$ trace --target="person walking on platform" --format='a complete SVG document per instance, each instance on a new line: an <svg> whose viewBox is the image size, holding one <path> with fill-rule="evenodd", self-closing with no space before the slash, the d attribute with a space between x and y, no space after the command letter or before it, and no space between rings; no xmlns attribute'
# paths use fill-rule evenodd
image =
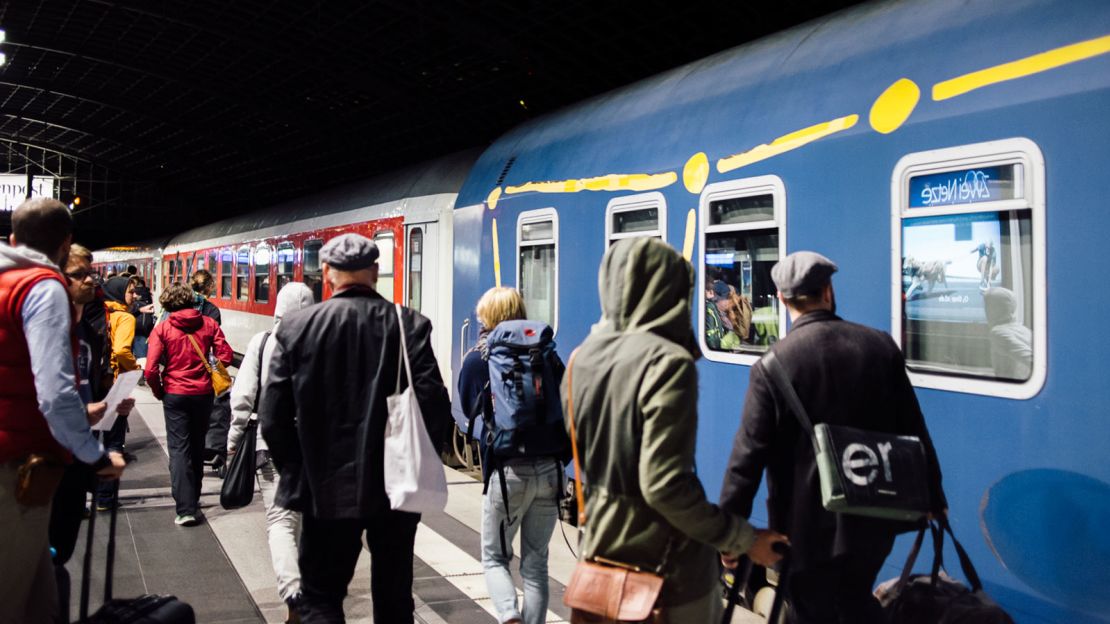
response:
<svg viewBox="0 0 1110 624"><path fill-rule="evenodd" d="M771 528L790 534L792 544L787 599L794 624L826 623L866 624L885 621L878 601L871 595L876 576L892 548L896 533L916 528L914 524L829 512L822 505L816 460L808 434L804 432L760 360L751 368L748 390L721 493L720 505L731 512L748 517L764 470L768 473L768 511ZM789 255L773 267L771 275L793 324L791 331L771 348L809 416L816 422L919 437L925 447L930 476L931 507L942 514L944 505L939 465L900 350L887 333L843 320L836 315L836 299L831 279L838 266L820 254L803 250Z"/></svg>
<svg viewBox="0 0 1110 624"><path fill-rule="evenodd" d="M580 558L587 561L601 558L660 573L665 581L657 604L671 622L717 622L720 618L717 552L733 557L746 553L763 566L779 560L772 544L787 541L785 536L752 528L742 516L709 503L693 466L698 416L696 411L698 386L695 359L700 356L691 323L694 276L692 265L672 248L654 237L619 240L605 253L600 270L599 287L603 317L570 360L563 382L563 408L583 464L586 520Z"/></svg>
<svg viewBox="0 0 1110 624"><path fill-rule="evenodd" d="M48 540L51 501L64 465L75 459L90 465L101 478L118 479L126 465L120 453L106 452L89 427L103 416L105 406L90 411L81 401L76 377L72 311L65 280L58 269L67 263L72 236L72 218L66 206L54 199L36 198L25 201L12 214L11 246L0 245L0 536L0 570L5 571L0 586L0 623L36 624L56 621L60 607ZM19 478L21 466L30 476L25 481Z"/></svg>
<svg viewBox="0 0 1110 624"><path fill-rule="evenodd" d="M278 583L279 594L289 607L289 622L297 621L296 608L301 592L300 573L297 561L301 517L299 513L275 504L275 497L280 479L260 430L258 435L256 468L258 483L266 510L267 532L272 563ZM257 413L262 384L268 379L269 366L276 341L272 340L272 329L252 336L230 393L232 417L228 439L228 458L234 454L241 441L249 420ZM282 287L277 296L274 315L275 331L285 316L314 304L313 292L301 282L291 282Z"/></svg>
<svg viewBox="0 0 1110 624"><path fill-rule="evenodd" d="M154 397L163 401L163 405L170 459L171 488L176 510L175 525L194 526L199 523L198 515L203 473L203 450L214 396L211 379L204 361L211 354L226 366L231 363L233 353L217 323L194 309L192 291L183 285L174 284L163 291L160 297L161 306L170 313L166 321L155 326L149 340L145 377Z"/></svg>
<svg viewBox="0 0 1110 624"><path fill-rule="evenodd" d="M557 439L545 430L536 430L539 435L549 439L551 443L542 453L530 454L524 453L505 459L498 458L482 436L483 468L486 472L486 489L482 510L482 543L481 558L491 599L501 622L511 623L542 624L546 619L549 594L548 559L548 543L557 521L563 466L570 452L569 444L561 427L561 418L556 414ZM465 356L459 378L459 396L470 418L483 417L488 431L495 407L490 388L490 352L487 340L491 332L503 321L526 319L524 299L516 288L496 287L486 292L476 305L476 315L482 327L477 346ZM520 572L523 579L523 603L519 604L509 565L513 557L512 541L518 529L521 534ZM518 437L531 433L518 428ZM561 376L562 364L559 360L559 376L555 377L555 384ZM558 449L555 454L547 453L548 449Z"/></svg>
<svg viewBox="0 0 1110 624"><path fill-rule="evenodd" d="M127 292L130 285L130 277L117 276L107 281L102 288L105 298L103 304L107 314L110 345L110 363L113 379L118 377L121 373L141 369L132 351L132 345L135 339L136 320L130 311L127 299ZM127 414L123 414L116 421L110 430L103 434L102 441L108 450L125 453L126 435L128 428ZM98 487L96 505L96 511L107 511L113 500L113 483L101 483Z"/></svg>
<svg viewBox="0 0 1110 624"><path fill-rule="evenodd" d="M401 317L413 376L400 386L413 385L431 440L439 441L451 407L431 346L431 324L423 315L396 306L373 290L378 278L378 247L366 237L348 233L332 239L320 249L324 278L331 286L333 298L285 316L270 340L275 343L259 411L262 433L281 476L275 504L303 513L299 563L302 577L301 617L305 623L344 622L342 602L361 550L361 538L364 532L371 555L371 584L374 622L413 623L412 575L415 535L420 515L392 510L384 486L384 437L387 420L387 398L399 389Z"/></svg>

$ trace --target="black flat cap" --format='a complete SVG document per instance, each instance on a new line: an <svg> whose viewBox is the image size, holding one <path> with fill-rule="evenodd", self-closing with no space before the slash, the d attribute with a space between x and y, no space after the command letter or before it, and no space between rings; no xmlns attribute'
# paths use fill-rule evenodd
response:
<svg viewBox="0 0 1110 624"><path fill-rule="evenodd" d="M791 254L773 266L771 272L772 279L784 298L789 299L819 293L830 281L831 275L838 270L837 265L823 255L810 251L800 251Z"/></svg>
<svg viewBox="0 0 1110 624"><path fill-rule="evenodd" d="M320 260L333 268L344 271L354 271L368 268L376 262L379 256L379 250L373 241L363 236L352 233L346 233L330 240L320 249Z"/></svg>

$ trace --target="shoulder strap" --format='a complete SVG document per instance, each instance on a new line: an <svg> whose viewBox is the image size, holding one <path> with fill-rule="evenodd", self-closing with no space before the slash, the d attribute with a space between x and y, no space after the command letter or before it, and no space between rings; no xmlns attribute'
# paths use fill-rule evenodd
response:
<svg viewBox="0 0 1110 624"><path fill-rule="evenodd" d="M575 349L570 356L566 370L567 380L567 415L569 426L575 477L575 491L578 513L578 526L580 530L584 528L586 517L584 498L581 482L582 478L574 417L574 400L572 380L574 361L579 349Z"/></svg>
<svg viewBox="0 0 1110 624"><path fill-rule="evenodd" d="M186 334L186 336L196 351L204 367L210 375L214 374L212 369L208 362L208 361L203 352L194 338L191 334Z"/></svg>
<svg viewBox="0 0 1110 624"><path fill-rule="evenodd" d="M402 314L402 307L398 302L395 307L399 325L400 341L400 351L403 360L405 372L410 386L413 385L413 381L409 356L407 350L405 330L404 322ZM395 393L400 394L401 372L399 367Z"/></svg>
<svg viewBox="0 0 1110 624"><path fill-rule="evenodd" d="M773 351L768 351L762 359L764 369L768 371L772 384L779 389L784 396L790 409L795 415L802 428L809 436L816 450L816 441L813 426L793 386L786 375Z"/></svg>
<svg viewBox="0 0 1110 624"><path fill-rule="evenodd" d="M258 372L258 382L255 395L254 406L254 411L257 413L259 406L261 392L263 380L263 366L267 363L264 356L267 342L272 332L268 331L264 333L259 349Z"/></svg>

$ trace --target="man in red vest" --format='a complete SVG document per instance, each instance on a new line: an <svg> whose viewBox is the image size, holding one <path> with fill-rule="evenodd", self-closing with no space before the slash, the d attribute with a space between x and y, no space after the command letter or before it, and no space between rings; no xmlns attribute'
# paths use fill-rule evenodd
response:
<svg viewBox="0 0 1110 624"><path fill-rule="evenodd" d="M74 365L73 314L63 276L58 270L67 260L72 237L72 219L67 207L54 199L36 198L26 201L13 212L10 246L0 244L0 536L0 570L6 571L0 584L0 624L15 622L30 624L54 621L59 605L47 540L51 504L34 505L18 494L19 470L34 456L44 456L55 462L69 463L74 458L92 465L102 478L118 479L124 468L124 458L118 453L107 454L89 427L103 416L105 405L89 411L80 399ZM41 484L42 468L35 470L31 490L43 495Z"/></svg>

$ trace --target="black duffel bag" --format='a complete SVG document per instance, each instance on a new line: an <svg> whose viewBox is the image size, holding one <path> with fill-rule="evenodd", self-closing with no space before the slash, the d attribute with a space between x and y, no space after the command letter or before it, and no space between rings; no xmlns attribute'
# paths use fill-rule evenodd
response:
<svg viewBox="0 0 1110 624"><path fill-rule="evenodd" d="M930 521L919 531L900 577L881 584L875 592L891 624L1014 624L1014 620L985 594L979 577L966 552L955 536L945 517L935 522ZM971 588L953 579L942 571L944 534L950 535L963 571ZM921 547L926 529L931 532L934 546L934 559L931 573L912 575L911 571Z"/></svg>
<svg viewBox="0 0 1110 624"><path fill-rule="evenodd" d="M248 506L252 501L256 483L255 475L256 471L256 448L258 420L253 417L247 421L239 447L230 462L222 486L220 496L220 506L229 510Z"/></svg>

